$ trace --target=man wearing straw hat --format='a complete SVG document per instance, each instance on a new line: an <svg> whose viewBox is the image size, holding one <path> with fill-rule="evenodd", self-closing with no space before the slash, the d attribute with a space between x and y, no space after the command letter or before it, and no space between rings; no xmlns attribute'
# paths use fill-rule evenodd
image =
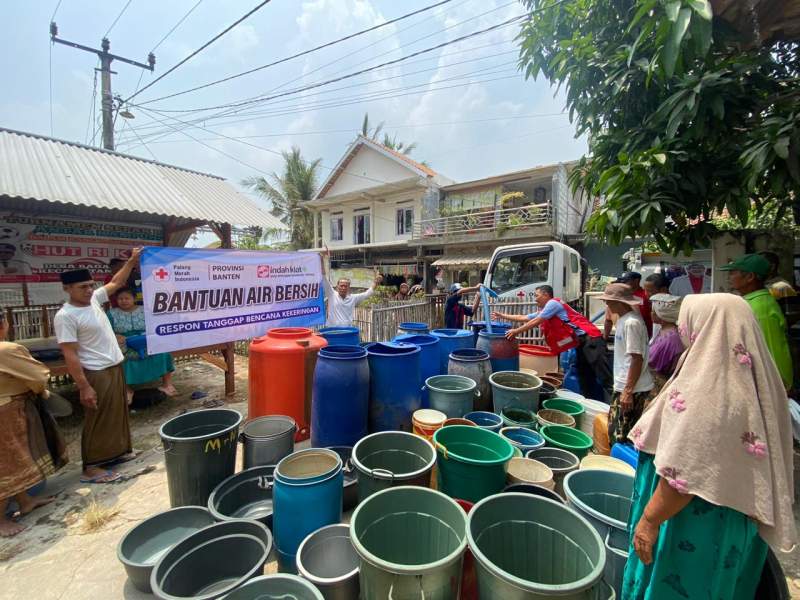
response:
<svg viewBox="0 0 800 600"><path fill-rule="evenodd" d="M617 317L614 341L614 351L613 370L614 380L611 406L609 412L609 440L613 443L626 441L629 431L643 413L646 404L651 397L654 386L654 380L648 368L649 339L646 325L637 308L641 302L640 298L636 297L630 287L623 283L613 283L606 286L604 293L597 298L605 301L610 312Z"/></svg>

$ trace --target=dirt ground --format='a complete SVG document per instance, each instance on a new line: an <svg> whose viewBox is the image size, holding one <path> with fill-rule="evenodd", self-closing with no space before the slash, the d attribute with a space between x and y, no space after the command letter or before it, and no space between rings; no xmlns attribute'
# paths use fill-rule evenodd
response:
<svg viewBox="0 0 800 600"><path fill-rule="evenodd" d="M48 493L58 492L57 501L26 516L23 521L30 528L14 538L0 540L0 600L31 598L38 600L147 600L154 597L137 591L128 581L123 567L116 557L116 546L123 535L136 524L156 513L169 508L165 469L158 434L160 424L183 411L202 408L205 401L223 398L223 374L211 365L199 361L179 365L174 382L181 393L178 397L133 413L131 422L135 448L143 451L137 459L120 467L127 480L111 485L86 485L80 483L80 419L78 415L65 419L61 423L69 443L71 463L48 482ZM237 357L236 395L226 405L247 414L247 361ZM800 598L800 548L781 558L793 598ZM208 397L192 401L191 393L197 390L208 392ZM267 566L266 572L275 571L276 563L272 559ZM794 512L800 529L800 509Z"/></svg>

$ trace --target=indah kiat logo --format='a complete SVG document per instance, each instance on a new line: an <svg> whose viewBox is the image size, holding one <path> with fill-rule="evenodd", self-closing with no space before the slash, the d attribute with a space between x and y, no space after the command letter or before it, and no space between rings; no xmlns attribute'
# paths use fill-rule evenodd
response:
<svg viewBox="0 0 800 600"><path fill-rule="evenodd" d="M257 270L257 278L265 278L289 275L301 274L305 272L305 268L298 265L258 265Z"/></svg>

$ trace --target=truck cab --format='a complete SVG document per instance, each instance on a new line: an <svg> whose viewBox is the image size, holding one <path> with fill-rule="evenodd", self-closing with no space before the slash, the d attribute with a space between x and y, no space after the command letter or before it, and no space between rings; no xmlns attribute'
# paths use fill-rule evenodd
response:
<svg viewBox="0 0 800 600"><path fill-rule="evenodd" d="M504 246L495 249L485 276L484 283L502 298L523 298L532 300L535 289L542 285L549 285L553 288L555 297L561 298L564 302L572 303L580 300L582 275L580 254L575 250L559 242L543 242Z"/></svg>

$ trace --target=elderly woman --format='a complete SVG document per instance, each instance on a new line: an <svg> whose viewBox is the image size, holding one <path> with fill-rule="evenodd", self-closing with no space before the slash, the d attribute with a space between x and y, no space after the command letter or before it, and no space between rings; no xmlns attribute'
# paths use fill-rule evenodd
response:
<svg viewBox="0 0 800 600"><path fill-rule="evenodd" d="M172 356L168 353L163 353L141 357L138 352L129 348L125 352L125 358L124 369L128 403L130 404L133 397L133 390L131 386L157 381L162 384L157 388L168 396L174 396L177 392L171 381L174 366ZM135 292L128 288L122 288L116 294L116 307L109 310L108 315L120 345L124 345L127 337L142 335L145 331L145 321L143 307L135 303Z"/></svg>
<svg viewBox="0 0 800 600"><path fill-rule="evenodd" d="M684 351L684 347L676 325L682 301L682 297L666 294L654 294L651 298L654 325L659 325L658 333L651 342L649 351L648 364L654 376L657 391L661 389L666 382L673 374L679 358Z"/></svg>
<svg viewBox="0 0 800 600"><path fill-rule="evenodd" d="M679 330L687 349L677 365L676 372L630 432L630 438L640 451L629 524L632 534L630 555L625 570L621 596L624 600L655 599L696 599L733 600L754 598L769 546L776 550L790 550L797 540L792 510L793 481L792 438L787 399L779 373L771 359L758 324L744 299L730 294L687 295L680 310Z"/></svg>
<svg viewBox="0 0 800 600"><path fill-rule="evenodd" d="M37 395L45 395L49 371L42 363L33 359L27 349L21 345L5 341L8 329L4 311L0 308L0 438L2 442L0 453L0 537L11 537L24 530L25 526L7 518L6 511L9 499L14 498L19 506L19 515L24 516L36 508L52 501L52 497L31 496L26 491L56 471L67 463L66 448L52 418L40 405Z"/></svg>

